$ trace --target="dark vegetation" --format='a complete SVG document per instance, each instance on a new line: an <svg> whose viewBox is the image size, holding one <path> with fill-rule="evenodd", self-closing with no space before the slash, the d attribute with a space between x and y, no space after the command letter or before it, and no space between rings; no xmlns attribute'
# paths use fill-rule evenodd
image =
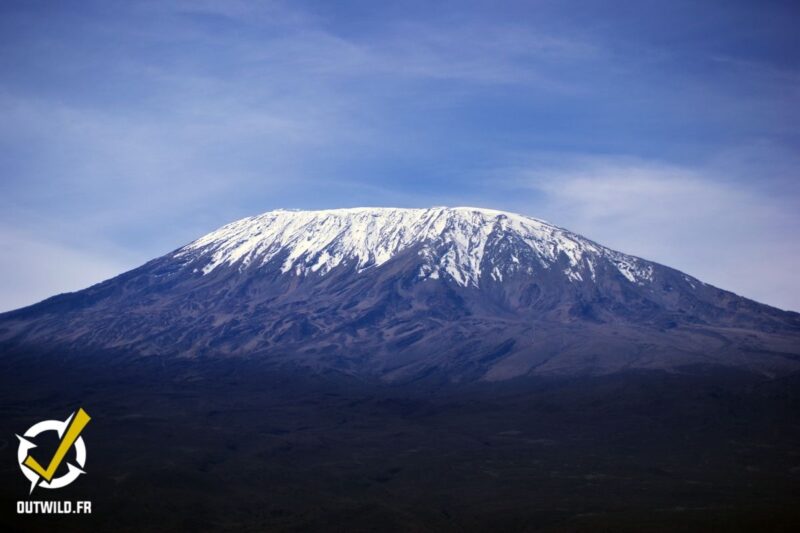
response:
<svg viewBox="0 0 800 533"><path fill-rule="evenodd" d="M680 374L652 372L565 379L528 378L496 384L446 385L433 381L391 386L330 373L313 375L307 371L265 366L252 359L210 358L191 361L159 357L132 360L104 355L59 356L29 353L5 353L0 358L0 518L1 530L146 531L465 531L798 531L800 524L800 378L795 375L772 380L737 371L687 368ZM62 419L81 405L93 418L84 434L88 450L87 475L61 491L35 490L32 499L93 500L92 516L15 516L15 501L28 499L28 484L17 468L15 435L44 418ZM44 444L36 453L51 453Z"/></svg>

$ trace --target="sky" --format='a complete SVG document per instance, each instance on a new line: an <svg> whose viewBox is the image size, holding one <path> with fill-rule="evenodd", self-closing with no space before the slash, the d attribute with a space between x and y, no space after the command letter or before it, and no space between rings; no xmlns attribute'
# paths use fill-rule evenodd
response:
<svg viewBox="0 0 800 533"><path fill-rule="evenodd" d="M0 311L25 306L57 293L81 289L169 252L232 220L278 208L478 206L507 210L548 220L618 250L672 266L714 285L783 309L800 309L800 79L800 3L763 1L624 1L428 2L64 1L2 1L0 11Z"/></svg>

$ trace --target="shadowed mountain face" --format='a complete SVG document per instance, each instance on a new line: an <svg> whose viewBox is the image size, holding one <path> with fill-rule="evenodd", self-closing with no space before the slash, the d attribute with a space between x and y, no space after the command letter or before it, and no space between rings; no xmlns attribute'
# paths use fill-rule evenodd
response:
<svg viewBox="0 0 800 533"><path fill-rule="evenodd" d="M628 369L680 369L691 366L728 366L773 376L800 370L800 315L757 303L703 283L673 269L613 251L584 238L538 220L502 212L470 208L358 209L308 212L277 211L235 222L178 250L110 280L75 293L56 296L30 307L0 315L0 338L5 350L40 349L107 351L146 356L241 356L259 358L269 365L296 366L403 382L420 379L452 381L501 380L524 376L606 374Z"/></svg>

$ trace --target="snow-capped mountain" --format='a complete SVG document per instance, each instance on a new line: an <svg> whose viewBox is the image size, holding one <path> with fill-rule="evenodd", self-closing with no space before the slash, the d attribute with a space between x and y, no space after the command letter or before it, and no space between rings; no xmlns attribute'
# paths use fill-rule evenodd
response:
<svg viewBox="0 0 800 533"><path fill-rule="evenodd" d="M629 369L683 369L724 365L771 375L800 370L800 315L765 306L711 286L668 267L617 252L541 220L489 209L440 207L428 209L363 208L316 211L275 211L233 222L139 268L77 293L57 296L31 307L0 315L0 341L4 350L42 349L109 352L123 355L198 358L228 356L257 357L270 365L288 365L388 379L498 380L537 374L606 373Z"/></svg>
<svg viewBox="0 0 800 533"><path fill-rule="evenodd" d="M609 261L632 283L645 283L651 279L652 267L640 259L609 250L575 234L537 219L500 211L467 207L453 208L437 207L428 209L365 208L311 211L275 211L237 221L201 238L182 249L176 256L208 257L209 261L201 271L206 274L221 266L267 266L273 258L286 254L279 270L301 276L311 273L325 274L340 265L354 264L358 272L380 266L407 249L418 246L421 259L419 277L437 279L444 275L462 286L480 287L481 277L486 274L497 280L502 280L503 275L523 269L530 274L533 269L513 253L503 258L484 256L490 247L518 241L520 255L528 261L536 261L545 269L563 267L563 273L571 280L582 280L585 275L594 278L595 265L600 261Z"/></svg>

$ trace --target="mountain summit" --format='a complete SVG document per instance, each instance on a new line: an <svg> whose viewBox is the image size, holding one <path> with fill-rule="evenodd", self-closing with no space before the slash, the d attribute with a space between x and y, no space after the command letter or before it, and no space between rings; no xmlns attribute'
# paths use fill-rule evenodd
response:
<svg viewBox="0 0 800 533"><path fill-rule="evenodd" d="M682 371L725 366L772 375L800 370L800 315L775 309L711 286L671 268L608 249L588 239L537 219L489 209L436 207L428 209L361 208L313 211L275 211L233 222L173 252L122 275L79 292L56 296L33 306L0 315L0 341L5 349L99 351L128 356L187 357L254 356L271 365L297 365L322 372L334 371L389 380L444 379L450 381L498 380L535 375L600 374L632 369Z"/></svg>
<svg viewBox="0 0 800 533"><path fill-rule="evenodd" d="M532 261L547 269L559 267L570 280L583 280L584 276L594 278L594 268L599 262L608 261L631 282L644 283L652 274L652 269L645 261L609 250L575 234L537 219L499 211L467 207L453 208L438 207L427 209L362 208L313 211L276 211L232 223L199 239L178 252L177 257L209 258L202 271L205 275L220 266L270 265L273 258L282 257L281 272L302 276L312 273L323 275L340 266L354 265L358 272L378 267L407 250L416 248L420 258L419 277L425 279L447 277L459 285L479 287L484 271L495 281L502 281L503 275L523 270L532 274Z"/></svg>

